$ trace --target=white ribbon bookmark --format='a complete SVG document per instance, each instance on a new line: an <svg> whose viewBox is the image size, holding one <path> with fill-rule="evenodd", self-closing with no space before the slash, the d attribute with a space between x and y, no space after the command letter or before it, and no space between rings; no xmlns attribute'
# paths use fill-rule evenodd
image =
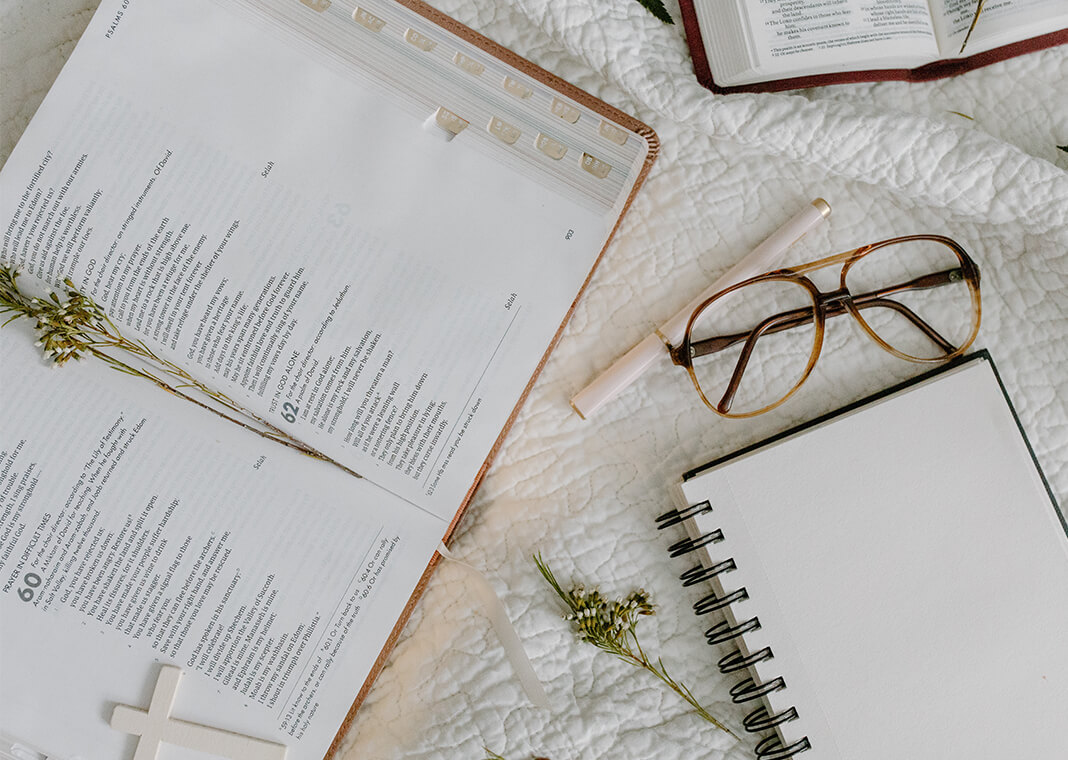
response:
<svg viewBox="0 0 1068 760"><path fill-rule="evenodd" d="M533 668L520 639L509 618L505 607L488 581L480 571L452 555L442 541L438 548L438 553L444 558L467 569L473 589L482 601L484 608L527 697L535 706L548 710L550 706L547 695Z"/></svg>

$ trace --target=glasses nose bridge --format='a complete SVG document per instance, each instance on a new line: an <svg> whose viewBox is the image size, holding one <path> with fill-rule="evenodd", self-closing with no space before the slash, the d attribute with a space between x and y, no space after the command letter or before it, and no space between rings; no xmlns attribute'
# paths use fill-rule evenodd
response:
<svg viewBox="0 0 1068 760"><path fill-rule="evenodd" d="M817 293L817 303L825 311L845 308L847 304L852 303L852 296L848 289L844 286L831 291Z"/></svg>

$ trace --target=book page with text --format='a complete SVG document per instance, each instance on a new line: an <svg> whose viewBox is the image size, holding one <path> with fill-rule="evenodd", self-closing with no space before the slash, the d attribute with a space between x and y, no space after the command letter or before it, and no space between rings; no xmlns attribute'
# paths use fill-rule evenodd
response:
<svg viewBox="0 0 1068 760"><path fill-rule="evenodd" d="M761 0L739 4L744 18L748 19L748 35L757 71L716 82L722 86L776 78L877 68L908 68L937 59L938 53L926 0ZM704 28L716 29L716 0L696 0L695 5Z"/></svg>
<svg viewBox="0 0 1068 760"><path fill-rule="evenodd" d="M104 306L117 324L256 413L383 487L451 520L599 254L647 145L634 134L607 131L577 106L537 110L534 130L504 109L509 100L536 105L541 91L523 100L494 84L508 122L472 123L452 138L428 105L391 95L343 57L371 40L399 61L397 77L453 42L413 36L391 18L384 28L353 21L349 5L336 1L322 14L295 0L155 2L106 0L0 177L3 259L55 283L67 276ZM595 147L540 140L555 123ZM442 88L471 79L448 55ZM301 36L298 23L314 26L315 34Z"/></svg>
<svg viewBox="0 0 1068 760"><path fill-rule="evenodd" d="M144 381L115 371L92 357L53 369L42 360L26 319L0 329L0 379L6 399L0 445L0 728L57 758L131 757L134 739L110 728L107 720L115 703L147 708L161 663L174 664L184 670L173 716L288 745L288 760L321 760L448 526L445 522L340 469L261 438ZM167 758L198 758L204 755L167 746Z"/></svg>
<svg viewBox="0 0 1068 760"><path fill-rule="evenodd" d="M976 0L931 0L932 15L941 51L941 58L964 57L1068 27L1068 4L1062 0L990 0L986 2L965 49L960 50L975 15Z"/></svg>

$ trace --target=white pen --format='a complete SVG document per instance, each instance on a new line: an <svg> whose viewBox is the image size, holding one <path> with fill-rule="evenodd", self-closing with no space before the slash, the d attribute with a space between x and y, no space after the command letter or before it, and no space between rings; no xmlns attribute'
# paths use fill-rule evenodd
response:
<svg viewBox="0 0 1068 760"><path fill-rule="evenodd" d="M823 198L818 198L781 226L745 257L653 333L641 341L571 399L571 407L585 420L604 404L616 396L642 374L657 357L666 356L665 346L676 346L683 338L688 321L694 310L706 299L729 286L778 267L790 247L809 231L823 221L832 212L829 204Z"/></svg>

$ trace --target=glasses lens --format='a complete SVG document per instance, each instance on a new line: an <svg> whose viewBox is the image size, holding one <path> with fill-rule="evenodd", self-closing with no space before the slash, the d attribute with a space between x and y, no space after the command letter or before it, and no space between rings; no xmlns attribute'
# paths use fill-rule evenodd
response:
<svg viewBox="0 0 1068 760"><path fill-rule="evenodd" d="M921 239L900 242L877 249L854 262L846 271L845 284L852 294L862 321L886 344L909 357L922 360L941 359L963 347L974 335L978 315L973 306L971 288L962 271L962 260L954 249L938 241Z"/></svg>
<svg viewBox="0 0 1068 760"><path fill-rule="evenodd" d="M691 359L696 383L709 403L723 414L738 416L760 412L784 399L803 379L815 349L817 329L813 319L815 304L810 291L798 283L786 280L767 280L744 286L721 296L698 313L690 329Z"/></svg>

